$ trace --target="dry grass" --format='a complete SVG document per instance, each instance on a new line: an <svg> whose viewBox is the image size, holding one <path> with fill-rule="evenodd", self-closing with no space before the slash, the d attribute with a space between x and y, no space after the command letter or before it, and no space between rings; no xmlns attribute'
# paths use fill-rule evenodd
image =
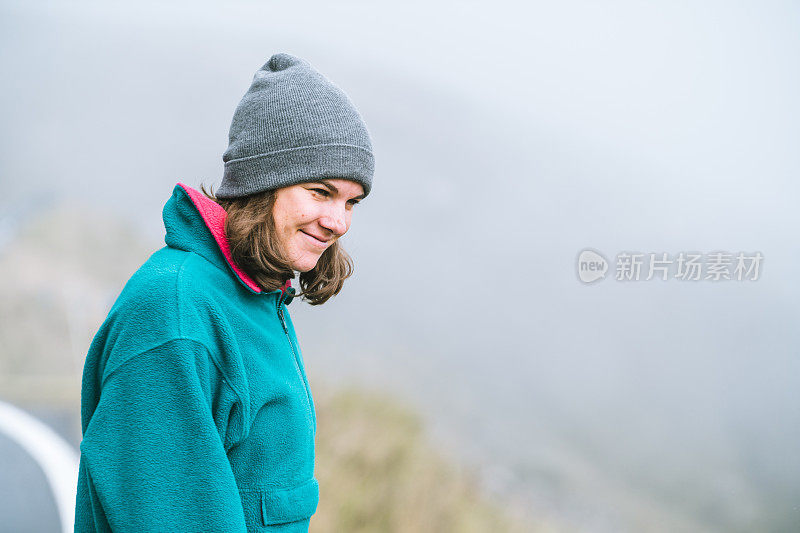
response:
<svg viewBox="0 0 800 533"><path fill-rule="evenodd" d="M409 410L381 395L351 389L331 394L316 394L318 422L316 472L321 488L320 506L311 521L311 531L315 533L344 532L504 532L531 530L513 522L500 508L481 497L474 482L437 454L425 440L420 420Z"/></svg>

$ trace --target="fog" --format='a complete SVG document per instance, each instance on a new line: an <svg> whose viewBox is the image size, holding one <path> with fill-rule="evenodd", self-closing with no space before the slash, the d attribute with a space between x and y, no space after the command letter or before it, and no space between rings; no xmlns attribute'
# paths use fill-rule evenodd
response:
<svg viewBox="0 0 800 533"><path fill-rule="evenodd" d="M489 493L581 531L783 531L800 522L800 433L798 307L798 192L800 125L800 9L796 3L500 2L306 3L296 6L251 2L48 3L0 2L0 112L0 207L6 220L33 216L42 205L63 201L130 222L154 250L163 244L162 208L176 183L219 185L231 114L257 69L276 51L303 57L349 93L370 128L377 160L373 191L358 207L345 242L357 271L333 301L316 309L298 302L290 307L312 379L391 390L420 409L440 445L454 457L477 468ZM758 280L617 280L613 262L619 253L719 253L764 255ZM612 264L605 279L588 285L577 279L576 258L586 247L599 251Z"/></svg>

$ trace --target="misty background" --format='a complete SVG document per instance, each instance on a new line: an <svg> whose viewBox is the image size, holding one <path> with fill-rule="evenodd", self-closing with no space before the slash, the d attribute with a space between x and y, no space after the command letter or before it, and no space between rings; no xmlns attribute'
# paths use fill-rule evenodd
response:
<svg viewBox="0 0 800 533"><path fill-rule="evenodd" d="M219 185L232 113L259 67L278 51L301 56L347 92L370 128L376 159L374 189L357 208L345 244L357 270L338 297L318 309L296 301L290 308L312 383L357 384L398 395L419 410L436 442L453 460L476 469L487 494L529 514L575 531L791 531L800 523L800 403L798 247L800 146L800 6L793 2L419 2L309 2L290 6L256 2L29 2L0 1L0 284L4 302L0 318L0 398L23 405L53 392L23 385L71 375L76 388L54 400L74 410L79 403L79 375L90 340L128 276L163 243L162 208L176 183ZM576 257L585 247L601 251L612 263L617 253L760 252L764 258L757 281L616 281L612 265L607 278L587 286L576 276ZM39 305L59 309L62 322L40 325ZM80 426L61 421L62 431L77 446ZM30 359L32 347L49 355L45 363Z"/></svg>

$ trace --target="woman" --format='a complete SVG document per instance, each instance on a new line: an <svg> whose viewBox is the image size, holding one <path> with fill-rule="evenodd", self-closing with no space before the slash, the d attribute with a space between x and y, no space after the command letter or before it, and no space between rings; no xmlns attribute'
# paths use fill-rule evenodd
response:
<svg viewBox="0 0 800 533"><path fill-rule="evenodd" d="M233 116L222 183L215 196L178 183L163 210L167 246L156 252L128 281L93 341L85 363L82 390L82 440L75 531L306 531L320 495L313 473L316 418L301 355L287 308L295 293L289 280L299 271L300 296L316 306L339 292L353 265L337 241L349 228L353 206L370 192L374 159L367 129L347 96L304 61L284 53L273 56L257 73Z"/></svg>

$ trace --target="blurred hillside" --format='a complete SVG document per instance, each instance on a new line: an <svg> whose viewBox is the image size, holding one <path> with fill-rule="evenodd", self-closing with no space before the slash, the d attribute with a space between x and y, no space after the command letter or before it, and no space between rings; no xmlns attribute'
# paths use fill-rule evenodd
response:
<svg viewBox="0 0 800 533"><path fill-rule="evenodd" d="M20 400L56 402L65 407L78 407L80 375L86 352L92 337L126 280L149 254L148 246L112 214L65 204L53 205L44 204L4 214L2 221L5 243L0 250L0 340L3 346L0 355L0 394Z"/></svg>
<svg viewBox="0 0 800 533"><path fill-rule="evenodd" d="M534 532L555 531L551 525L531 523L529 518L519 516L512 519L508 512L496 503L487 501L478 489L477 479L445 458L427 442L420 418L397 401L379 393L360 391L356 389L334 391L318 387L315 398L318 416L317 451L316 470L321 492L320 505L312 521L311 530L316 533L341 532L365 533L382 531L401 532Z"/></svg>

